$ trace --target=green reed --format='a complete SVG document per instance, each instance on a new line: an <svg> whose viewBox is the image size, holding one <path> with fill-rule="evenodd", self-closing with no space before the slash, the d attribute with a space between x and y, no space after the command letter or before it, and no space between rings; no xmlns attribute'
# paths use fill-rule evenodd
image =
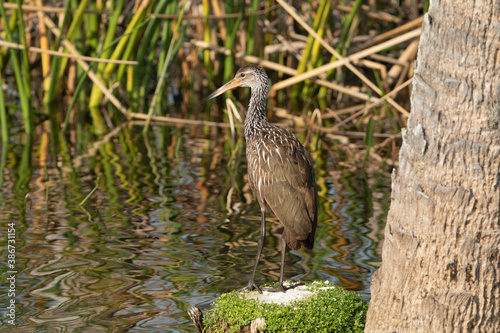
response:
<svg viewBox="0 0 500 333"><path fill-rule="evenodd" d="M4 71L6 65L9 59L10 53L7 48L1 48L0 51L0 71ZM11 32L15 29L17 23L18 15L18 11L13 11L10 21L3 20L5 26L7 21L8 23L7 24ZM4 40L7 40L7 31L5 30L0 33L0 37ZM0 7L4 8L3 3L0 3Z"/></svg>
<svg viewBox="0 0 500 333"><path fill-rule="evenodd" d="M203 59L204 65L208 75L209 80L212 81L214 76L213 70L214 70L212 61L210 57L210 51L211 50L207 49L203 51ZM202 23L203 25L203 41L211 44L211 34L210 21L205 18ZM210 14L210 4L209 0L202 0L203 11L203 15L206 16Z"/></svg>
<svg viewBox="0 0 500 333"><path fill-rule="evenodd" d="M317 61L319 57L320 44L311 34L308 38L306 46L302 54L301 60L298 65L297 70L297 74L300 74L306 71L307 68L315 67ZM332 1L328 0L322 0L316 13L313 25L313 30L321 37L323 37L325 32L325 28L328 22L329 15ZM298 98L303 86L302 84L295 84L292 89L292 98Z"/></svg>
<svg viewBox="0 0 500 333"><path fill-rule="evenodd" d="M50 68L51 68L50 74L49 87L45 92L44 100L44 104L49 104L56 100L58 93L60 84L59 83L60 81L58 75L63 59L62 57L53 57L52 59ZM70 9L71 1L66 1L64 9L62 24L62 32L66 28L67 22L71 20L70 15ZM55 50L59 48L63 36L60 34L56 39L54 46Z"/></svg>
<svg viewBox="0 0 500 333"><path fill-rule="evenodd" d="M29 65L27 61L26 39L21 36L21 42L24 47L20 63L15 50L10 47L10 60L12 63L13 68L21 104L22 114L25 127L25 132L29 134L33 133L33 115L31 107L30 92L30 84ZM21 23L23 16L19 5L17 12L19 34L25 36L24 28L24 24ZM8 42L15 42L9 24L5 25L6 38ZM8 22L7 16L4 7L0 4L0 10L3 21Z"/></svg>
<svg viewBox="0 0 500 333"><path fill-rule="evenodd" d="M54 84L49 92L49 94L46 98L46 103L53 102L57 100L59 92L61 86L61 82L66 72L66 67L70 58L64 57L58 61L57 66L53 66L52 68L51 78L55 79ZM84 0L79 3L76 14L71 17L70 25L68 30L65 36L65 39L72 43L76 40L75 39L81 28L81 24L84 18L86 8L88 7L90 0ZM66 15L69 15L69 7L65 7L65 19L62 21L69 19Z"/></svg>
<svg viewBox="0 0 500 333"><path fill-rule="evenodd" d="M5 141L3 141L1 146L0 153L0 188L4 189L3 188L3 187L5 180L4 174L7 169L6 167L7 161L7 155L9 151L8 147L8 143ZM3 199L4 195L5 195L4 191L0 191L0 199ZM0 202L4 203L6 201L4 200L0 200ZM0 204L0 208L1 206L3 204ZM3 127L2 130L3 132ZM3 138L3 133L2 136Z"/></svg>
<svg viewBox="0 0 500 333"><path fill-rule="evenodd" d="M123 60L123 58L128 59L132 47L135 47L137 40L137 29L140 29L147 19L146 16L149 6L145 6L143 2L135 13L127 26L126 30L108 59L115 60ZM102 69L98 68L98 74L105 82L109 82L113 74L115 73L116 63L107 63ZM90 106L96 106L100 105L104 94L98 86L93 85L89 103Z"/></svg>
<svg viewBox="0 0 500 333"><path fill-rule="evenodd" d="M248 19L248 23L247 32L246 34L247 38L246 53L251 55L254 54L255 38L257 19L255 16L250 16ZM252 12L256 12L258 10L259 6L259 1L257 0L252 0L251 5L252 3Z"/></svg>
<svg viewBox="0 0 500 333"><path fill-rule="evenodd" d="M100 177L98 176L95 183L96 183L94 187L88 194L79 204L79 206L83 206L86 202L94 193L98 188L99 187L99 183Z"/></svg>
<svg viewBox="0 0 500 333"><path fill-rule="evenodd" d="M9 136L8 127L7 112L4 97L3 89L0 89L0 127L2 132L1 135L2 140L3 144L3 147L6 151L7 147ZM0 77L0 86L3 85L3 80L1 76Z"/></svg>
<svg viewBox="0 0 500 333"><path fill-rule="evenodd" d="M243 17L243 13L240 9L240 1L225 0L225 7L226 13L241 13L237 18L225 18L226 37L225 44L226 49L233 51L235 47L237 35L240 23ZM226 82L230 80L234 71L234 54L232 51L230 55L225 57L224 62L224 68L223 81Z"/></svg>
<svg viewBox="0 0 500 333"><path fill-rule="evenodd" d="M172 19L163 22L161 33L161 44L159 52L158 60L157 73L157 78L160 78L166 61L167 61L167 56L171 44L173 48L174 33L175 33ZM169 2L165 12L168 14L176 14L178 5L174 2ZM181 20L177 20L175 31L180 26ZM180 15L185 15L182 10Z"/></svg>
<svg viewBox="0 0 500 333"><path fill-rule="evenodd" d="M50 66L44 66L49 73L46 87L38 94L29 90L36 85L32 78L40 63L37 58L27 52L27 46L39 47L35 33L30 40L25 30L33 15L20 7L12 7L13 2L1 2L1 39L21 45L21 50L0 48L0 70L7 85L6 73L13 73L19 94L22 119L26 132L34 132L30 97L44 95L44 104L63 101L71 107L56 110L46 106L42 113L59 112L62 116L50 118L66 133L72 128L100 135L104 134L124 118L111 107L106 111L102 106L104 94L101 88L89 79L90 72L132 112L141 113L148 111L149 115L164 115L167 109L165 105L175 99L166 100L167 80L176 80L174 85L183 93L206 94L198 79L203 77L203 84L212 85L230 80L243 61L235 58L237 51L264 59L264 47L271 49L279 44L284 47L266 54L266 59L303 73L336 60L313 36L307 35L298 23L290 19L289 14L270 0L252 0L245 4L238 0L200 1L196 8L194 3L184 1L180 3L167 0L148 0L141 2L133 9L127 7L124 0L106 2L91 0L65 2L64 12L58 15L45 15L61 30L59 35L52 31L47 32L50 50L70 52L61 47L63 41L69 41L80 55L115 61L110 63L85 61L91 65L88 71L68 58L50 55ZM381 33L386 29L393 29L396 24L377 17L368 19L361 0L349 1L350 9L334 10L337 3L327 0L311 0L306 6L296 3L293 8L307 20L315 32L329 43L343 56L347 56L362 43L351 44L356 34ZM309 79L279 92L277 98L279 106L306 110L305 101L309 100L314 107L335 109L330 88L319 86L316 79ZM365 141L369 143L376 139L377 132L391 131L397 133L406 120L388 104L379 109L373 108L338 129L364 131L369 137ZM324 80L358 87L366 95L372 94L370 89L363 90L366 85L348 70L334 70L322 75ZM3 141L9 133L9 102L4 95L3 108L0 104L0 117ZM380 76L378 70L369 69L364 71L384 95L392 89ZM287 74L269 66L267 70L274 83L287 78ZM385 13L382 6L386 5L394 18L403 15L389 9L390 0L385 0L369 12ZM289 41L306 41L295 53L285 47ZM339 101L346 107L365 100L344 98ZM186 80L179 75L172 79L169 75L173 68L174 73L188 74ZM186 16L204 16L186 19L179 6L191 6L186 9ZM134 60L138 65L120 64L118 60ZM326 127L336 124L329 116L324 121ZM203 41L211 46L195 46L194 40ZM198 118L208 120L211 114L205 113ZM161 14L175 15L167 18L155 16ZM394 48L389 51L397 56L398 49ZM303 35L299 39L287 32ZM373 116L374 126L367 128ZM259 9L266 12L254 15ZM291 93L293 104L287 97ZM196 100L196 96L184 100ZM341 96L334 91L333 97ZM263 30L266 35L258 36Z"/></svg>
<svg viewBox="0 0 500 333"><path fill-rule="evenodd" d="M22 11L21 6L22 1L17 0L17 6L18 4L17 13L19 18L18 23L18 29L19 41L23 48L21 52L21 62L22 66L21 67L23 78L25 82L26 92L26 97L28 100L28 105L31 105L30 100L31 102L31 79L29 71L30 70L28 57L26 36L24 20L22 19L23 15Z"/></svg>
<svg viewBox="0 0 500 333"><path fill-rule="evenodd" d="M163 89L165 85L166 79L168 76L168 71L169 65L173 56L177 52L180 47L183 35L184 35L185 29L180 29L181 24L187 2L185 2L182 8L171 38L168 49L163 62L163 66L158 81L148 113L149 119L148 117L146 125L144 128L144 132L147 132L150 119L152 115L155 108L161 109L160 103ZM176 41L175 37L175 33L180 31L179 37Z"/></svg>
<svg viewBox="0 0 500 333"><path fill-rule="evenodd" d="M365 133L364 142L366 147L367 147L365 155L363 159L363 165L365 164L369 156L370 152L371 149L374 144L374 143L375 122L373 117L371 117L368 122L368 124Z"/></svg>
<svg viewBox="0 0 500 333"><path fill-rule="evenodd" d="M131 79L130 74L127 81L132 83L127 86L127 91L132 95L132 102L136 110L137 109L144 109L146 103L147 93L146 89L149 76L143 74L153 72L152 65L155 60L157 50L156 46L160 35L162 20L153 17L147 27L144 34L143 40L148 42L140 43L137 55L137 60L139 61L139 65L133 67L133 74ZM155 14L165 13L170 14L174 14L176 9L176 3L162 0L154 10ZM165 27L170 27L170 19L163 22Z"/></svg>
<svg viewBox="0 0 500 333"><path fill-rule="evenodd" d="M86 43L85 47L87 54L94 55L96 50L98 46L99 39L98 38L99 25L100 21L99 20L99 16L95 14L89 14L84 16L84 24L86 33L86 37L85 39ZM96 2L90 2L90 9L94 10L94 11L98 10ZM100 8L98 9L102 10L103 3L99 1Z"/></svg>
<svg viewBox="0 0 500 333"><path fill-rule="evenodd" d="M361 0L355 0L355 1L349 14L343 25L343 26L340 38L336 48L337 52L342 55L345 55L346 51L348 47L348 40L353 37L348 35L350 30L351 32L351 27L355 18L359 11L363 1ZM321 87L317 96L322 99L326 97L328 91L325 87ZM332 70L327 73L326 80L332 80L335 75L336 70ZM337 60L337 57L334 55L332 55L330 61L333 62Z"/></svg>
<svg viewBox="0 0 500 333"><path fill-rule="evenodd" d="M317 13L317 17L319 17L319 23L316 32L319 36L323 38L325 36L329 21L331 20L331 1L326 1L326 4L319 10L322 10ZM323 57L321 57L323 48L318 40L315 38L311 48L311 53L310 60L307 67L308 70L311 70L322 65L324 61ZM306 80L303 89L304 96L310 97L314 95L311 91L311 87L313 84L310 80Z"/></svg>

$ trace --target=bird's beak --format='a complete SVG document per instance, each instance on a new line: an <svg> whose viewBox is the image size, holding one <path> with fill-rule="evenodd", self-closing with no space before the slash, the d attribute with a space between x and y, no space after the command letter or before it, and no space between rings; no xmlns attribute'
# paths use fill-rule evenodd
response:
<svg viewBox="0 0 500 333"><path fill-rule="evenodd" d="M205 102L218 96L229 90L242 86L242 84L239 79L235 78L234 79L230 81L223 86L219 88L216 90L205 99Z"/></svg>

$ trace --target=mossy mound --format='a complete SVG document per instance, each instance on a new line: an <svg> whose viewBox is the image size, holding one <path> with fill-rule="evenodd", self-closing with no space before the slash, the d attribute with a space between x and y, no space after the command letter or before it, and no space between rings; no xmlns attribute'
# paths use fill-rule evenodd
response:
<svg viewBox="0 0 500 333"><path fill-rule="evenodd" d="M366 319L367 303L363 301L357 293L324 282L314 282L303 287L311 294L306 298L285 304L265 303L252 297L259 297L257 292L228 293L222 295L213 304L214 308L206 314L204 322L206 332L242 332L249 331L250 323L257 318L264 318L266 325L259 331L266 332L358 332L363 332ZM294 288L286 291L291 292Z"/></svg>

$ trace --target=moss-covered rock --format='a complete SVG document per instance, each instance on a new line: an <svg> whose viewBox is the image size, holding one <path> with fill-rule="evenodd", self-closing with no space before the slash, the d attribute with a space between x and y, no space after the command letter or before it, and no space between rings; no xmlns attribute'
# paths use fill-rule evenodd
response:
<svg viewBox="0 0 500 333"><path fill-rule="evenodd" d="M292 294L296 288L301 290L298 300L277 304L274 299L279 300L284 297L284 293L274 292L269 293L264 287L262 296L256 292L228 293L223 295L213 304L214 308L205 315L205 332L248 332L251 322L258 318L264 318L265 326L259 330L265 332L363 332L366 318L367 303L361 300L360 296L354 292L348 291L338 286L321 282L315 282L310 284L288 289L286 294Z"/></svg>

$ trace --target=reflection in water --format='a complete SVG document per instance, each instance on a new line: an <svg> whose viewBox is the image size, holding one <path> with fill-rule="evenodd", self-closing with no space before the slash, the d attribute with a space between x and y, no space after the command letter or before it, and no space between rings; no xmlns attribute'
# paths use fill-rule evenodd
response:
<svg viewBox="0 0 500 333"><path fill-rule="evenodd" d="M193 330L186 310L193 305L206 307L220 294L243 286L251 272L259 235L260 211L245 180L246 166L243 142L237 138L233 143L227 133L214 128L154 126L147 136L140 135L142 127L124 126L97 144L89 135L81 134L82 142L72 147L66 141L57 142L57 134L52 133L50 147L42 134L38 139L14 137L9 147L1 147L1 166L0 229L3 235L9 222L16 221L17 243L17 296L16 328L27 332L74 331L102 331L189 332ZM320 194L318 228L314 251L291 251L286 260L285 276L297 280L327 280L359 292L368 301L370 276L380 261L382 231L389 203L389 178L381 174L367 174L360 169L334 166L333 160L346 158L334 150L318 151L314 153ZM277 281L280 269L279 224L269 217L269 234L256 277L257 283ZM7 332L11 329L3 312L1 329ZM4 312L8 300L2 296L0 307ZM82 206L79 205L95 187L94 192ZM3 236L0 241L4 246L7 240ZM2 264L2 275L8 269Z"/></svg>

